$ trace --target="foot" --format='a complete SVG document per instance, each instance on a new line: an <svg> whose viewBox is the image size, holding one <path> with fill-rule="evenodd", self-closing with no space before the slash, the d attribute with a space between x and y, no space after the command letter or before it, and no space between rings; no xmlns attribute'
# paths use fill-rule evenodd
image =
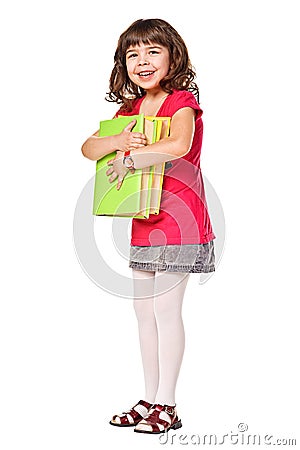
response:
<svg viewBox="0 0 300 450"><path fill-rule="evenodd" d="M176 408L176 405L173 406L156 404L151 407L148 413L136 426L134 430L136 432L144 433L157 434L166 432L170 429L179 429L182 425L181 420L178 419Z"/></svg>
<svg viewBox="0 0 300 450"><path fill-rule="evenodd" d="M130 426L135 426L147 415L149 410L152 406L152 404L147 402L143 400L141 400L136 404L128 411L124 412L120 414L114 415L109 423L112 425L123 427Z"/></svg>

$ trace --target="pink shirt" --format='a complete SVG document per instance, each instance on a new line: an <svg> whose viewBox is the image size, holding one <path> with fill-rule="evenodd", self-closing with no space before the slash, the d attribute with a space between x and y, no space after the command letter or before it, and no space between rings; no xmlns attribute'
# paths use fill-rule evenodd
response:
<svg viewBox="0 0 300 450"><path fill-rule="evenodd" d="M203 180L200 167L200 158L203 132L202 111L193 94L188 91L174 90L172 94L168 95L157 113L160 117L167 116L171 117L180 109L184 107L192 107L196 112L195 131L190 151L184 156L173 161L166 162L160 210L159 215L152 215L147 219L132 219L132 225L131 246L175 245L207 243L215 238L207 209ZM115 114L132 115L138 114L143 97L134 101L132 110L129 114L120 110Z"/></svg>

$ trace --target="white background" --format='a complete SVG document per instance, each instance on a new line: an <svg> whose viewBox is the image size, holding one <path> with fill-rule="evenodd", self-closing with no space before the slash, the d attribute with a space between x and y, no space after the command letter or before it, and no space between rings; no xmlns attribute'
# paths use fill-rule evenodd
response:
<svg viewBox="0 0 300 450"><path fill-rule="evenodd" d="M298 348L299 254L299 24L296 1L193 1L176 4L161 1L141 2L59 1L13 1L1 11L1 225L2 274L1 279L1 423L0 444L2 450L43 449L69 450L161 447L158 437L137 434L131 429L119 429L108 424L111 416L143 398L143 379L136 322L131 301L107 293L90 280L78 262L73 244L73 216L78 197L88 180L94 175L95 164L83 157L80 150L85 139L97 130L99 121L112 116L117 107L104 100L118 36L127 26L138 18L160 17L171 23L184 38L197 73L205 130L202 158L203 173L214 187L222 204L226 220L226 243L224 255L214 275L205 285L199 285L197 275L191 276L186 292L183 311L186 334L186 349L177 388L177 405L183 424L172 447L181 448L180 434L235 434L240 421L248 424L250 434L273 435L278 438L298 438L299 368ZM111 235L102 236L110 246Z"/></svg>

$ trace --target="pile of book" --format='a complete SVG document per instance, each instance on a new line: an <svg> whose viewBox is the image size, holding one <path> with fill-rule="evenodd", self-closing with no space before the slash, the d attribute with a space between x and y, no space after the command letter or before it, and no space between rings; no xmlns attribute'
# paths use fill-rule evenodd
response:
<svg viewBox="0 0 300 450"><path fill-rule="evenodd" d="M106 163L117 155L113 152L96 161L96 170L94 190L93 214L103 216L132 217L141 219L148 218L150 214L158 214L160 205L165 163L151 166L141 169L136 169L133 174L129 171L126 175L119 190L116 189L117 179L110 183L106 172L110 166ZM99 136L102 137L115 135L121 133L126 126L133 120L137 122L131 131L138 132L145 134L147 141L147 145L153 143L169 135L170 125L170 117L160 117L144 116L144 114L130 116L122 116L109 120L105 120L100 122Z"/></svg>

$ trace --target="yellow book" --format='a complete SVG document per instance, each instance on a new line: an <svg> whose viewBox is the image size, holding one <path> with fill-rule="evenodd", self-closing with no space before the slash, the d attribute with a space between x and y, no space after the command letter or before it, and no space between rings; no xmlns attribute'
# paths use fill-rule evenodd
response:
<svg viewBox="0 0 300 450"><path fill-rule="evenodd" d="M152 166L152 179L151 188L150 209L149 214L158 214L159 212L162 191L162 187L164 174L165 163L163 163ZM158 141L169 136L171 117L165 117L145 116L145 119L157 123L156 132L156 137L154 142Z"/></svg>

